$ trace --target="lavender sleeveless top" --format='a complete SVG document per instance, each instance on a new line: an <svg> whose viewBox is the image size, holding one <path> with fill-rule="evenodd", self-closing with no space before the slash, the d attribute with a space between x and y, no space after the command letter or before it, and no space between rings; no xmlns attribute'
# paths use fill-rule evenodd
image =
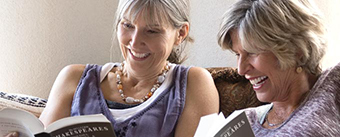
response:
<svg viewBox="0 0 340 137"><path fill-rule="evenodd" d="M186 93L187 77L190 67L175 65L171 74L172 78L171 83L162 91L155 91L157 92L161 92L149 105L132 116L122 121L116 121L109 109L100 88L100 77L102 66L98 65L87 65L80 80L73 99L71 110L71 116L85 115L92 114L97 114L101 113L107 117L111 122L116 133L117 137L125 137L123 136L132 137L172 137L174 134L177 122L183 110L184 106Z"/></svg>
<svg viewBox="0 0 340 137"><path fill-rule="evenodd" d="M272 104L268 104L260 107L252 108L245 109L247 115L250 121L253 130L256 136L261 137L328 137L340 137L340 62L338 65L323 72L311 90L309 94L306 98L301 104L290 116L281 126L274 129L267 129L262 127L265 117L272 106Z"/></svg>

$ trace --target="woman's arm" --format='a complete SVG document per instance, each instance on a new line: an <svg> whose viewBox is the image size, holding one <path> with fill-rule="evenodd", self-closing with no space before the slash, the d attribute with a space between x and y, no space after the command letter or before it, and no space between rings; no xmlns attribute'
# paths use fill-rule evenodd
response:
<svg viewBox="0 0 340 137"><path fill-rule="evenodd" d="M188 82L186 94L186 99L184 109L177 124L175 136L178 137L190 137L194 136L194 134L198 125L199 121L202 116L210 114L219 112L219 98L218 93L213 80L209 72L202 68L196 67L192 67L189 71L188 78Z"/></svg>
<svg viewBox="0 0 340 137"><path fill-rule="evenodd" d="M73 96L85 67L85 65L69 65L62 69L58 76L57 77L50 92L47 104L39 118L45 126L45 127L57 120L65 117L69 117L70 115L71 107Z"/></svg>

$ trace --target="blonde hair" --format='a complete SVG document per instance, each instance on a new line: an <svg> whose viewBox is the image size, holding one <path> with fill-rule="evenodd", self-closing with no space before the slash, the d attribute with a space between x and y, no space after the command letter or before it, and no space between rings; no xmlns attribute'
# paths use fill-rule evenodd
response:
<svg viewBox="0 0 340 137"><path fill-rule="evenodd" d="M181 28L183 24L191 22L189 16L190 12L189 4L189 0L125 0L118 8L116 14L115 25L116 30L119 22L124 18L125 18L133 22L140 16L143 17L147 24L152 25L150 24L164 25L172 27L176 29ZM193 39L189 35L183 40L182 44L173 49L169 57L168 58L169 62L175 63L179 64L183 62L184 58L180 57L183 51L187 42L193 42Z"/></svg>
<svg viewBox="0 0 340 137"><path fill-rule="evenodd" d="M303 67L308 73L316 75L321 73L320 63L326 49L325 29L322 21L320 12L311 0L241 0L236 3L225 13L218 36L218 42L222 49L231 49L232 47L230 32L232 30L237 30L242 46L247 52L256 53L260 53L266 51L270 51L277 57L279 65L283 69L291 67Z"/></svg>

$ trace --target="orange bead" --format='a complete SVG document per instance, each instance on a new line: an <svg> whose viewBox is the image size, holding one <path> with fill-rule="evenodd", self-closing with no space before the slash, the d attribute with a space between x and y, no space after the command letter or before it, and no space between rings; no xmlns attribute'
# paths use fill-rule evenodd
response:
<svg viewBox="0 0 340 137"><path fill-rule="evenodd" d="M122 90L123 88L124 87L120 84L117 85L118 90Z"/></svg>
<svg viewBox="0 0 340 137"><path fill-rule="evenodd" d="M149 99L153 94L152 92L149 92L148 95Z"/></svg>

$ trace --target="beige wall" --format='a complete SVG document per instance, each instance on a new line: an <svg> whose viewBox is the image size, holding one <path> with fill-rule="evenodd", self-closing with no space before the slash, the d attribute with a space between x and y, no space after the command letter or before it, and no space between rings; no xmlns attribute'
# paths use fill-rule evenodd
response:
<svg viewBox="0 0 340 137"><path fill-rule="evenodd" d="M322 12L323 12L328 33L328 49L326 54L323 60L323 69L325 69L335 65L340 62L340 53L339 55L340 47L340 26L339 28L340 20L340 10L339 6L340 4L340 0L315 0L316 3L319 7Z"/></svg>
<svg viewBox="0 0 340 137"><path fill-rule="evenodd" d="M0 0L0 91L28 94L45 98L47 97L51 87L58 73L65 65L77 63L84 64L88 63L99 64L103 64L110 61L110 51L114 13L118 3L118 0L9 0ZM192 10L192 23L191 32L195 40L194 44L187 47L188 59L184 64L205 67L229 66L236 67L236 59L229 51L221 51L216 41L216 35L219 27L220 19L222 15L230 4L237 0L191 0ZM336 51L340 50L337 44L340 37L340 29L335 25L340 24L340 9L336 7L340 2L339 0L316 0L321 9L325 14L330 36L330 48L323 64L325 68L333 65L339 62L340 55ZM121 57L118 46L113 46L111 61L120 61Z"/></svg>
<svg viewBox="0 0 340 137"><path fill-rule="evenodd" d="M118 2L114 0L0 0L0 91L29 94L46 98L55 79L60 70L66 65L70 64L79 63L83 64L90 63L103 64L110 60L110 51L114 12Z"/></svg>
<svg viewBox="0 0 340 137"><path fill-rule="evenodd" d="M187 47L188 53L188 59L184 64L205 67L214 67L229 66L236 67L236 60L235 56L228 51L222 51L220 47L218 46L217 41L217 34L222 16L227 9L230 5L230 4L235 2L237 0L191 0L191 4L192 6L191 11L192 23L191 32L196 42L192 45Z"/></svg>

